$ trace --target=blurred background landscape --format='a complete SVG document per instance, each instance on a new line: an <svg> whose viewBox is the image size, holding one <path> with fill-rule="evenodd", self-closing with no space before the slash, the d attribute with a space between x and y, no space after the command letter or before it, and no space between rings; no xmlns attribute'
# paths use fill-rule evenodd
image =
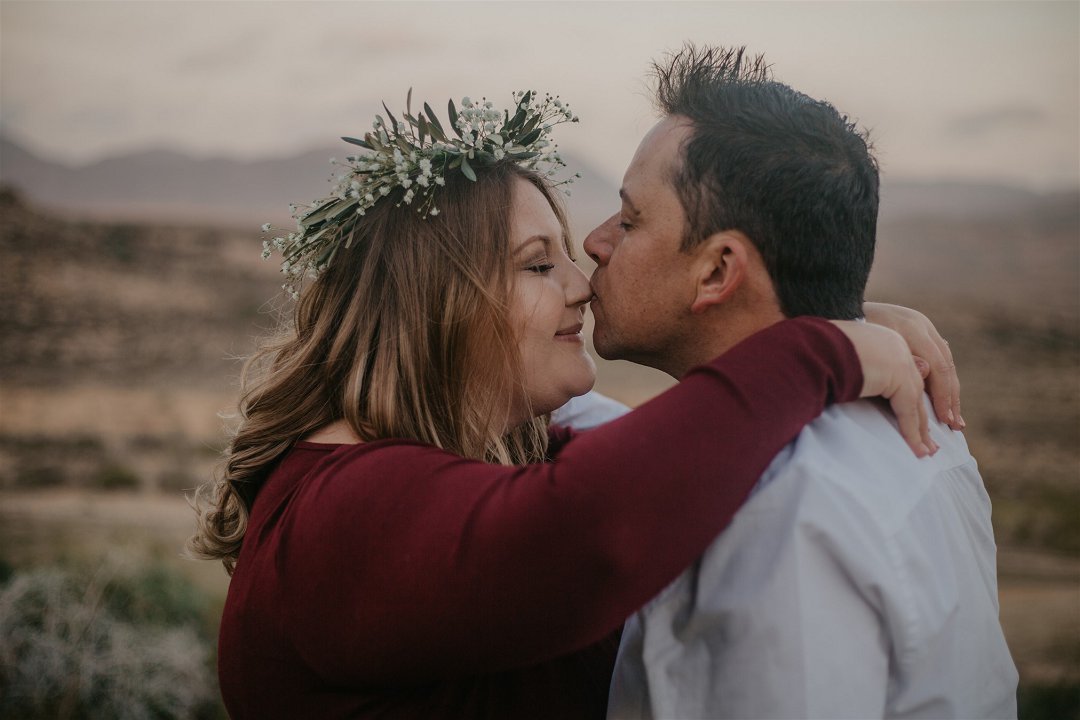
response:
<svg viewBox="0 0 1080 720"><path fill-rule="evenodd" d="M1003 624L1021 675L1021 718L1080 718L1080 40L1076 3L854 4L678 4L657 15L652 3L563 5L247 3L214 5L198 3L5 3L0 6L0 673L0 717L219 717L213 661L217 622L228 581L220 566L181 559L178 549L193 527L184 495L211 475L224 445L241 362L285 305L276 264L259 260L262 222L287 223L286 204L324 195L332 157L349 151L335 136L363 131L382 99L395 111L410 84L438 109L447 97L486 92L497 104L518 86L557 91L570 98L583 123L559 135L569 167L585 175L567 202L578 241L615 208L621 172L652 118L642 79L649 59L684 41L747 43L772 59L777 78L853 112L874 130L883 169L882 208L870 299L905 304L928 314L951 344L959 367L967 437L993 499ZM599 390L634 406L672 384L669 377L624 363L600 362ZM536 51L512 47L498 30L524 24L537 39ZM435 40L485 27L480 48ZM300 49L274 65L266 47Z"/></svg>

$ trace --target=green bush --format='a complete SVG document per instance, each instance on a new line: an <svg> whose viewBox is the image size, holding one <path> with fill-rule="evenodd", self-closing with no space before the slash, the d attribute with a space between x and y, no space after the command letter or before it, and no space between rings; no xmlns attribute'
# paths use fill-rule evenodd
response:
<svg viewBox="0 0 1080 720"><path fill-rule="evenodd" d="M127 569L108 563L93 573L56 569L41 569L14 574L0 590L0 718L115 718L120 720L212 717L216 712L216 686L211 669L213 646L198 620L206 608L188 583L162 568Z"/></svg>
<svg viewBox="0 0 1080 720"><path fill-rule="evenodd" d="M1018 717L1022 720L1080 720L1080 683L1072 682L1063 682L1052 685L1021 685L1018 694Z"/></svg>
<svg viewBox="0 0 1080 720"><path fill-rule="evenodd" d="M140 482L139 477L130 469L125 466L114 463L107 463L99 468L91 480L92 487L108 490L123 490L138 489Z"/></svg>

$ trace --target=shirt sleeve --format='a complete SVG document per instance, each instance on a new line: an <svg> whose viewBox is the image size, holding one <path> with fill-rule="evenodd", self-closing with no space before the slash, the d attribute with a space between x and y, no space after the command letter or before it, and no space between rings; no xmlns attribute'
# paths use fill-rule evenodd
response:
<svg viewBox="0 0 1080 720"><path fill-rule="evenodd" d="M831 401L855 399L863 380L854 349L842 333L826 321L802 318L781 322L749 338L716 360L690 372L678 386L613 422L579 436L565 446L553 462L523 467L496 466L467 460L423 444L377 441L337 452L304 481L303 491L289 507L292 518L318 518L316 522L293 521L279 565L284 578L287 632L306 663L326 678L352 683L417 681L426 677L489 672L530 665L574 651L603 638L689 564L727 524L770 459Z"/></svg>

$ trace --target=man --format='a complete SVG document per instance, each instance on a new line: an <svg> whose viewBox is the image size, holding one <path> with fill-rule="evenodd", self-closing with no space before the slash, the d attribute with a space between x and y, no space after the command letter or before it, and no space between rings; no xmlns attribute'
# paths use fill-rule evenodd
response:
<svg viewBox="0 0 1080 720"><path fill-rule="evenodd" d="M933 457L917 459L900 437L886 408L866 401L832 406L776 458L730 526L695 564L627 624L612 685L609 718L768 717L1015 717L1017 674L999 625L994 546L988 498L962 435L933 420L930 433L940 449ZM831 106L770 80L765 64L736 51L688 47L658 70L657 100L664 117L644 138L623 179L621 212L588 235L584 249L599 265L593 277L596 349L602 357L628 359L679 376L783 317L809 314L840 319L859 318L874 249L879 177L865 137Z"/></svg>

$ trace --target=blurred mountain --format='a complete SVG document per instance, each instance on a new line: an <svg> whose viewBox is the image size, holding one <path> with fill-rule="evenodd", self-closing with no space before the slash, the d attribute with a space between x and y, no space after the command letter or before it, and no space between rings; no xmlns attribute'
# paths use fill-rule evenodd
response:
<svg viewBox="0 0 1080 720"><path fill-rule="evenodd" d="M918 305L923 297L1058 314L1080 320L1080 193L1037 194L1025 189L990 183L918 182L886 178L883 182L877 258L869 294ZM7 139L0 138L0 180L19 188L35 206L71 217L255 228L265 222L288 223L287 204L325 195L331 172L328 158L349 152L347 145L255 161L220 158L197 158L162 148L107 158L82 166L68 166L41 158ZM568 157L569 167L585 176L572 186L573 194L566 202L575 236L579 243L591 228L618 209L617 185L577 158Z"/></svg>
<svg viewBox="0 0 1080 720"><path fill-rule="evenodd" d="M351 145L309 150L295 155L251 161L222 158L196 158L170 150L154 149L110 157L86 165L70 166L44 159L6 138L0 137L0 180L19 189L34 205L65 214L109 219L183 222L196 224L219 223L256 227L267 221L282 223L288 220L287 204L325 196L332 173L329 158L349 154ZM586 165L571 158L569 166L585 175L574 187L574 197L568 201L576 218L603 218L617 209L617 190ZM604 206L605 213L589 211L596 206Z"/></svg>
<svg viewBox="0 0 1080 720"><path fill-rule="evenodd" d="M331 170L328 161L334 151L314 150L294 156L248 161L220 158L196 158L167 149L154 149L105 158L87 165L69 166L41 158L7 139L0 138L0 179L20 189L38 206L67 214L111 219L180 221L198 224L217 223L258 225L287 218L287 204L324 195Z"/></svg>

